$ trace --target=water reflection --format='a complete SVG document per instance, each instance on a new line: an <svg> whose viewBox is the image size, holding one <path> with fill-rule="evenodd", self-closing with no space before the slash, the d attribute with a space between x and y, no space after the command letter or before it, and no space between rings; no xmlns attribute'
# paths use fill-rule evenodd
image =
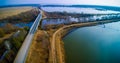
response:
<svg viewBox="0 0 120 63"><path fill-rule="evenodd" d="M106 10L101 8L101 10L97 8L84 8L70 7L42 7L41 9L45 10L43 11L52 12L64 12L73 13L77 13L84 14L82 13L87 14L105 14L116 13L120 13L120 12L116 11Z"/></svg>
<svg viewBox="0 0 120 63"><path fill-rule="evenodd" d="M118 11L107 10L102 8L85 8L81 7L83 8L79 7L80 8L76 7L42 7L41 9L47 12L61 12L65 13L63 12L67 13L71 13L75 15L76 14L80 14L80 16L78 15L77 19L74 15L73 17L71 16L67 16L66 19L60 18L56 19L58 18L54 19L44 19L42 23L42 27L46 26L44 25L53 24L53 25L60 24L68 24L75 23L88 22L95 21L110 20L119 19L120 17L120 12Z"/></svg>
<svg viewBox="0 0 120 63"><path fill-rule="evenodd" d="M120 46L120 41L119 37L120 35L120 31L116 31L119 30L120 30L120 22L115 22L113 23L105 24L105 26L103 29L103 25L94 26L88 27L79 28L76 30L72 32L63 39L65 46L66 56L67 60L66 58L66 63L120 63L120 48L119 50Z"/></svg>
<svg viewBox="0 0 120 63"><path fill-rule="evenodd" d="M44 26L48 25L52 25L50 24L54 25L61 24L65 24L78 23L87 22L100 21L109 20L113 20L120 19L120 14L118 14L112 15L114 14L103 15L99 14L101 15L93 15L86 17L76 17L78 18L74 17L68 16L65 18L49 18L43 19L42 24L42 28L44 28Z"/></svg>

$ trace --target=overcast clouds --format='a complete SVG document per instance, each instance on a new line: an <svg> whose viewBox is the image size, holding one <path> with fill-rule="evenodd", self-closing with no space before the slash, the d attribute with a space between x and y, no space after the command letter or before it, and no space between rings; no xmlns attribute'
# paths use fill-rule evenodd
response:
<svg viewBox="0 0 120 63"><path fill-rule="evenodd" d="M0 0L0 5L5 5L18 4L82 4L80 5L85 4L92 5L90 4L95 5L101 5L114 6L120 6L120 0Z"/></svg>

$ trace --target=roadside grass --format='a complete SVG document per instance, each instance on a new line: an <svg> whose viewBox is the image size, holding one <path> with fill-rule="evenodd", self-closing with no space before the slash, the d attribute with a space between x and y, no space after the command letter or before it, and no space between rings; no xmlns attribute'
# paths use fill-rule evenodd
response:
<svg viewBox="0 0 120 63"><path fill-rule="evenodd" d="M26 63L48 63L48 58L49 58L49 49L48 49L48 44L49 44L48 42L50 41L45 37L46 36L45 33L43 31L39 30L37 32L35 35L33 39L32 45L31 43L30 49L27 57L27 56ZM37 40L40 35L42 35L42 37L40 37L40 40ZM44 37L43 39L42 37ZM42 39L41 39L42 38Z"/></svg>

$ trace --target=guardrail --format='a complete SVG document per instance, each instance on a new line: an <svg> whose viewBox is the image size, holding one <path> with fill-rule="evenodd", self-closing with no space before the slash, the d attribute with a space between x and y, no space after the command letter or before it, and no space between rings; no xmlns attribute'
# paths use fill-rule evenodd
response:
<svg viewBox="0 0 120 63"><path fill-rule="evenodd" d="M31 28L30 29L30 30L23 43L19 51L18 52L18 53L14 61L14 63L25 63L28 52L30 48L29 48L32 42L33 36L34 38L34 33L35 33L42 18L42 17L41 13L39 13Z"/></svg>

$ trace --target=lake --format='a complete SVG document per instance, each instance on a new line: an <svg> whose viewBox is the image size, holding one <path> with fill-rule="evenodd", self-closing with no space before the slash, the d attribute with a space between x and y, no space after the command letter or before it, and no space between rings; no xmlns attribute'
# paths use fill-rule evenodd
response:
<svg viewBox="0 0 120 63"><path fill-rule="evenodd" d="M76 7L41 7L42 10L49 12L63 12L74 13L78 13L82 14L80 13L89 14L110 14L114 13L115 14L120 13L120 12L117 11L107 10L101 8L101 10L99 10L96 8L84 8L78 7L80 8Z"/></svg>
<svg viewBox="0 0 120 63"><path fill-rule="evenodd" d="M114 23L109 23L107 24L94 26L86 27L79 28L70 33L63 38L64 45L65 49L66 57L66 63L120 63L120 22L112 22Z"/></svg>

